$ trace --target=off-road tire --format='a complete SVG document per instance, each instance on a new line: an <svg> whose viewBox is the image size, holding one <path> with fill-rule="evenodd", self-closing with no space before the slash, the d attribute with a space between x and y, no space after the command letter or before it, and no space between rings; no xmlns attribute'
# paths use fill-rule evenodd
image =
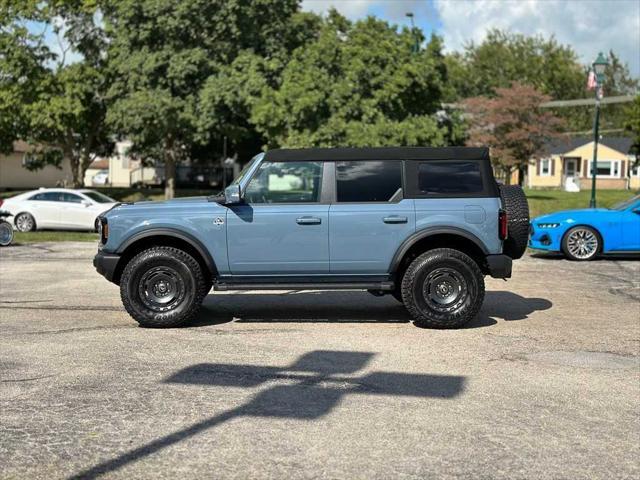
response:
<svg viewBox="0 0 640 480"><path fill-rule="evenodd" d="M503 244L503 253L514 259L518 259L522 257L527 249L529 234L529 208L525 193L519 185L500 185L500 191L508 221L508 235Z"/></svg>
<svg viewBox="0 0 640 480"><path fill-rule="evenodd" d="M23 232L35 231L37 227L36 222L34 218L30 213L26 212L21 212L14 217L14 223L18 231ZM21 217L27 220L24 222L20 221Z"/></svg>
<svg viewBox="0 0 640 480"><path fill-rule="evenodd" d="M125 267L120 282L121 299L127 312L143 327L158 328L177 327L190 321L197 313L210 287L210 282L206 281L200 264L189 254L179 249L171 247L160 246L150 248L133 257ZM169 284L174 280L173 291L177 297L175 301L170 301L166 307L158 304L155 300L159 297L149 291L166 279ZM157 283L151 283L155 277Z"/></svg>
<svg viewBox="0 0 640 480"><path fill-rule="evenodd" d="M426 252L414 259L403 276L401 287L403 303L418 326L436 328L457 328L467 323L477 315L483 303L485 291L484 277L476 262L466 254L455 249L443 248L437 248ZM432 287L439 285L438 280L453 278L461 284L457 294L453 299L451 304L435 307L436 302L429 299L429 292L425 292L425 288Z"/></svg>

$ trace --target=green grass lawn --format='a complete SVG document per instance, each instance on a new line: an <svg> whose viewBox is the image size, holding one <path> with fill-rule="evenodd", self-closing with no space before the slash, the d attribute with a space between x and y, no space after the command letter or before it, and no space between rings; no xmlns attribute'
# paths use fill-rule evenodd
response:
<svg viewBox="0 0 640 480"><path fill-rule="evenodd" d="M24 244L46 242L82 241L85 242L98 242L98 235L94 233L78 231L46 231L25 232L15 232L13 244Z"/></svg>
<svg viewBox="0 0 640 480"><path fill-rule="evenodd" d="M563 210L585 208L589 207L590 193L589 189L574 193L556 190L525 189L529 204L531 218L544 214L556 211ZM598 207L609 207L632 196L637 193L627 190L599 190L596 197Z"/></svg>

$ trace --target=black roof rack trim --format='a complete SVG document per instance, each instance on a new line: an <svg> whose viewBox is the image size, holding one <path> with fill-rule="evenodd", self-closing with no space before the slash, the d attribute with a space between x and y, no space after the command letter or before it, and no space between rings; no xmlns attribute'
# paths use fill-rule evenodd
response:
<svg viewBox="0 0 640 480"><path fill-rule="evenodd" d="M270 150L265 153L264 161L329 161L352 160L474 160L489 160L489 149L485 147L377 147L373 148L318 148L280 149Z"/></svg>

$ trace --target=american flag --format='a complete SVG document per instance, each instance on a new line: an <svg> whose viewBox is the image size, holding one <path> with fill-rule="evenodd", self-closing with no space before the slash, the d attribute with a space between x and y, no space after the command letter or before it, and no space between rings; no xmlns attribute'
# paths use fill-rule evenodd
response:
<svg viewBox="0 0 640 480"><path fill-rule="evenodd" d="M594 90L597 86L597 78L594 71L590 69L587 82L587 89L590 90Z"/></svg>

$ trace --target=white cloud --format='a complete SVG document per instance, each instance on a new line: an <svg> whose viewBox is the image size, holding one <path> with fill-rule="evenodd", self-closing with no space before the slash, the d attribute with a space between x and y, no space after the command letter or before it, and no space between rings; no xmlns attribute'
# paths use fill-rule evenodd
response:
<svg viewBox="0 0 640 480"><path fill-rule="evenodd" d="M590 63L600 51L607 52L610 48L628 64L634 77L640 75L640 1L636 0L515 0L435 0L435 6L441 21L440 33L444 35L446 47L451 50L460 49L468 41L481 42L489 28L499 28L529 35L540 34L546 37L554 35L559 42L573 47L583 63Z"/></svg>

